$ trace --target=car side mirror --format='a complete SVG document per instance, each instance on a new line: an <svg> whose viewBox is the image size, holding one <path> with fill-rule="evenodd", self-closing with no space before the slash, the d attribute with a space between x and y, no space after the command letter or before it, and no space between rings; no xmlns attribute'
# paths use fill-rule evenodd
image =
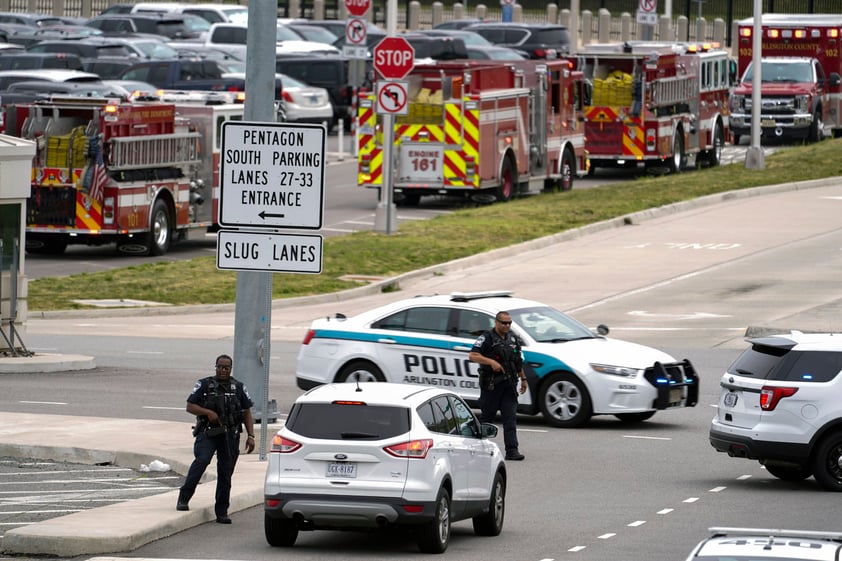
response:
<svg viewBox="0 0 842 561"><path fill-rule="evenodd" d="M610 331L608 327L604 324L599 324L596 330L599 335L604 336L608 335Z"/></svg>
<svg viewBox="0 0 842 561"><path fill-rule="evenodd" d="M829 79L829 83L830 87L835 87L839 86L842 82L842 78L839 73L830 73Z"/></svg>
<svg viewBox="0 0 842 561"><path fill-rule="evenodd" d="M483 438L492 438L496 437L498 433L498 429L496 425L489 423L481 423L481 433Z"/></svg>

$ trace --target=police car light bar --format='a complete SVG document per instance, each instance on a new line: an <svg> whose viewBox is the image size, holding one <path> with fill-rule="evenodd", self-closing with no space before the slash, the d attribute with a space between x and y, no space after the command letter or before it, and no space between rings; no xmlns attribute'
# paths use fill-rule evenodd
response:
<svg viewBox="0 0 842 561"><path fill-rule="evenodd" d="M710 527L709 532L713 535L719 536L744 535L786 537L800 537L831 540L842 541L842 532L818 531L802 531L786 529L743 528L735 527Z"/></svg>
<svg viewBox="0 0 842 561"><path fill-rule="evenodd" d="M451 301L463 302L478 299L498 297L511 297L513 293L512 291L501 290L499 291L471 292L453 292L450 296Z"/></svg>

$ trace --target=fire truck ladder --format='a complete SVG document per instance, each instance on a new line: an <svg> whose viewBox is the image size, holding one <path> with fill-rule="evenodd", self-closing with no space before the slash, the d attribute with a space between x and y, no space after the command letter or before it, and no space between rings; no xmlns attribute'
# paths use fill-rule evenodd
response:
<svg viewBox="0 0 842 561"><path fill-rule="evenodd" d="M696 76L684 76L682 77L665 78L654 82L650 95L650 101L654 107L663 107L672 106L681 103L686 103L694 97L694 88L697 78Z"/></svg>
<svg viewBox="0 0 842 561"><path fill-rule="evenodd" d="M199 148L200 132L185 132L165 135L153 135L133 137L117 137L109 140L109 169L116 171L157 167L163 167L196 164L200 163Z"/></svg>

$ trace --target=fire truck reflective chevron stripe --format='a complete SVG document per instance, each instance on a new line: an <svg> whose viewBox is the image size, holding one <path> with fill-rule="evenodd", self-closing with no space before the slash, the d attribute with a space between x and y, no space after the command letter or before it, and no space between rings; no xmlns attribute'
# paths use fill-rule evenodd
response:
<svg viewBox="0 0 842 561"><path fill-rule="evenodd" d="M97 232L102 229L102 208L100 204L81 190L77 190L76 201L76 228L86 230Z"/></svg>
<svg viewBox="0 0 842 561"><path fill-rule="evenodd" d="M382 134L378 130L377 116L374 105L375 99L373 93L361 98L358 107L358 185L382 186L382 152L380 147Z"/></svg>
<svg viewBox="0 0 842 561"><path fill-rule="evenodd" d="M643 157L645 148L645 133L643 124L640 119L628 118L624 121L623 150L623 155L639 159Z"/></svg>
<svg viewBox="0 0 842 561"><path fill-rule="evenodd" d="M419 141L440 142L444 142L445 136L443 128L439 125L416 125L398 124L395 129L395 140L397 144L406 140Z"/></svg>

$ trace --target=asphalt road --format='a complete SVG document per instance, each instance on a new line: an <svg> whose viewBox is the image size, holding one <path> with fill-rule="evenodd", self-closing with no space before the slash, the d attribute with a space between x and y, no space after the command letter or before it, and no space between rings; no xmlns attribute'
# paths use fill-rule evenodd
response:
<svg viewBox="0 0 842 561"><path fill-rule="evenodd" d="M719 376L745 346L742 336L748 325L770 325L806 329L839 329L842 265L842 183L836 185L724 202L639 221L542 248L523 249L505 258L406 282L398 293L372 295L333 303L279 309L274 312L270 393L284 413L298 394L293 375L295 349L310 319L335 311L351 312L420 292L502 288L555 305L588 324L608 323L613 336L659 347L679 358L690 358L701 374L700 403L696 408L661 412L640 426L624 426L610 417L596 418L587 428L572 430L549 429L538 418L520 417L519 431L526 462L511 464L505 530L499 538L476 538L467 523L456 524L449 559L632 561L682 559L711 526L781 527L818 530L834 530L838 496L820 490L813 480L794 483L774 479L757 463L716 454L707 441L707 430L717 397ZM0 395L3 410L75 415L97 411L100 415L183 420L183 400L194 378L208 374L214 354L231 351L233 328L230 311L207 314L119 318L90 317L30 321L26 342L35 349L96 354L101 367L91 372L3 376L9 391ZM303 533L293 551L270 549L264 541L260 507L234 514L234 526L224 530L210 523L125 553L124 557L251 560L352 558L367 559L427 559L401 534Z"/></svg>

